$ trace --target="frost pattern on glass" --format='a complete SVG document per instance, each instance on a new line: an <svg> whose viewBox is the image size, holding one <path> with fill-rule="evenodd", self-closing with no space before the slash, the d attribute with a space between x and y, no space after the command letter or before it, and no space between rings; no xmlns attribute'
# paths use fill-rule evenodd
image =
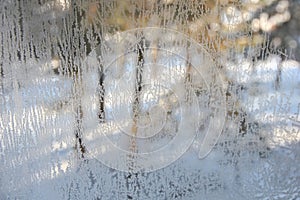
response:
<svg viewBox="0 0 300 200"><path fill-rule="evenodd" d="M299 24L300 2L296 0L270 0L266 1L252 0L197 0L191 1L183 0L42 0L20 1L7 0L1 2L0 21L0 164L0 199L298 199L300 195L299 143L300 139L300 41Z"/></svg>
<svg viewBox="0 0 300 200"><path fill-rule="evenodd" d="M110 167L123 171L139 172L144 171L153 171L165 167L176 160L185 153L192 144L197 134L202 136L203 140L197 139L197 143L202 143L199 149L199 158L203 158L208 155L216 143L222 131L225 120L226 112L224 84L221 75L217 70L212 58L204 48L184 35L171 29L149 28L135 29L117 34L105 41L95 52L90 54L96 58L90 56L87 60L89 70L96 74L99 66L103 66L103 87L106 92L100 91L103 96L103 121L92 130L86 133L83 137L89 147L90 154ZM91 62L96 59L101 56L100 62L95 63ZM88 80L87 76L83 76L83 80Z"/></svg>

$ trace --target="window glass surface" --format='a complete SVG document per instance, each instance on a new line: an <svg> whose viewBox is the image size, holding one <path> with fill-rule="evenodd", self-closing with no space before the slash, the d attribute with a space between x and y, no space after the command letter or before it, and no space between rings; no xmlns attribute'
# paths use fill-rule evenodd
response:
<svg viewBox="0 0 300 200"><path fill-rule="evenodd" d="M62 0L35 0L25 1L1 0L0 8L0 199L227 199L284 199L295 200L300 198L300 39L300 1L296 0Z"/></svg>

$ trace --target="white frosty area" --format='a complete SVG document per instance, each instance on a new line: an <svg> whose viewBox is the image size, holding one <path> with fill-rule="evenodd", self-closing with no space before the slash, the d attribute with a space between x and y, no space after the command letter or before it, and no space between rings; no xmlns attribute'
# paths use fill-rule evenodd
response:
<svg viewBox="0 0 300 200"><path fill-rule="evenodd" d="M219 78L219 74L214 71L215 65L207 52L199 45L192 43L189 38L178 32L166 29L152 28L146 28L124 32L107 39L105 49L101 45L105 78L103 88L105 88L104 105L106 123L99 124L98 128L87 133L87 141L94 141L89 146L90 154L109 167L123 171L127 171L132 162L128 157L133 152L132 147L136 148L134 160L135 165L133 171L154 171L169 165L180 157L189 148L197 134L203 136L201 148L199 152L199 157L203 158L211 151L217 140L224 124L225 118L225 96L222 90L224 86ZM89 81L92 74L97 74L98 66L96 56L93 52L88 58L87 63L88 73L83 76L83 81ZM137 46L137 41L143 41L137 35L144 35L143 66L136 67L138 54L131 48ZM135 89L137 85L137 69L141 70L142 81L141 85L142 89L137 98ZM134 108L137 99L139 110L136 118ZM94 93L97 97L97 82L94 82ZM161 40L160 35L168 35L168 40ZM91 98L87 105L93 104L95 98ZM88 119L94 119L91 115Z"/></svg>
<svg viewBox="0 0 300 200"><path fill-rule="evenodd" d="M154 187L147 185L154 181L159 181L156 177L169 177L165 179L178 185L179 193L191 190L193 195L204 195L212 199L217 199L218 195L222 195L222 199L239 198L259 199L267 194L277 199L294 199L299 197L299 148L300 136L299 132L300 120L299 112L300 86L299 76L300 72L299 62L289 60L281 62L276 56L271 57L264 62L252 63L242 59L240 66L228 68L229 74L239 67L249 69L249 64L254 65L251 72L238 75L234 81L240 82L247 87L241 94L241 103L249 115L261 124L261 132L269 137L264 145L271 146L271 153L269 157L261 159L243 149L244 143L237 144L243 155L235 159L243 161L235 166L225 165L220 169L219 161L225 161L222 152L216 149L209 156L202 160L198 160L196 151L192 148L185 153L183 157L170 166L152 173L147 176L141 175L140 180L147 192L139 194L142 198L158 198L171 197L173 189L168 190L163 194L149 194L168 182L163 182ZM0 162L2 166L0 170L0 196L4 199L47 199L92 198L100 195L105 199L126 197L126 193L118 190L123 186L117 185L125 181L120 172L110 170L92 158L84 162L77 160L74 148L74 115L71 111L71 106L67 104L60 109L56 109L54 105L58 102L67 100L72 96L70 79L55 77L43 76L29 84L21 87L17 90L7 91L1 95L0 132ZM84 110L88 111L84 120L85 138L89 139L89 133L97 131L97 123L92 116L97 115L97 105L90 101L98 97L91 96L96 89L97 74L87 72L86 91L82 99ZM212 185L207 185L208 189L204 192L199 185L193 185L191 178L195 178L196 174L210 179ZM274 74L278 65L282 65L281 80L278 90L274 86ZM87 147L97 145L97 138L93 138L84 142ZM183 182L178 175L173 177L174 170L179 174L184 171L183 175L187 179ZM108 126L104 123L99 128L103 131ZM77 189L73 191L75 182L79 184ZM228 140L227 136L222 136L221 141ZM92 170L86 175L85 167ZM245 141L250 140L252 136L246 136ZM109 131L112 136L114 132L110 127ZM226 194L222 193L223 189L227 187ZM284 165L288 163L290 167L285 169ZM197 140L193 146L197 150ZM194 200L194 196L186 197ZM114 181L114 175L119 178ZM257 77L262 77L263 82Z"/></svg>
<svg viewBox="0 0 300 200"><path fill-rule="evenodd" d="M299 33L299 0L115 0L32 0L28 1L2 0L0 15L0 200L12 199L39 200L43 199L82 200L96 199L189 200L254 200L300 200L300 94ZM144 69L142 74L137 73L136 66ZM135 86L141 86L138 102L136 98L139 89ZM223 80L216 74L216 68L220 71ZM105 118L98 117L105 112ZM137 81L140 74L143 80ZM133 104L140 106L138 111ZM208 50L208 55L202 52Z"/></svg>

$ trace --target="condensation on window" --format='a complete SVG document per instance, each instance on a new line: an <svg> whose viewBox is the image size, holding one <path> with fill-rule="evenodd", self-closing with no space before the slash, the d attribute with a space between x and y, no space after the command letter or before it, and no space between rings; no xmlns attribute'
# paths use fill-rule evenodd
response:
<svg viewBox="0 0 300 200"><path fill-rule="evenodd" d="M110 0L42 0L20 1L6 0L0 2L0 95L0 199L292 199L300 198L299 148L300 136L300 1L294 0Z"/></svg>

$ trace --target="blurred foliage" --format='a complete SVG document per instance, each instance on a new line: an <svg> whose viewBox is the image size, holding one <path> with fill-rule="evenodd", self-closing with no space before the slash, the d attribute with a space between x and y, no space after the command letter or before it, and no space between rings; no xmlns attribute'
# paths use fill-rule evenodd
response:
<svg viewBox="0 0 300 200"><path fill-rule="evenodd" d="M255 52L248 57L259 57L261 53L260 49L274 51L283 43L277 39L270 41L269 35L274 32L291 19L291 14L288 8L295 2L284 0L213 0L208 1L204 0L141 0L137 1L133 0L113 0L108 1L96 1L83 3L82 7L85 12L85 26L100 29L105 32L113 33L130 29L149 26L171 28L182 32L186 34L190 37L203 44L213 51L217 57L229 50L233 50L239 52L243 52L250 48L257 49L250 52ZM276 39L276 34L271 35Z"/></svg>

